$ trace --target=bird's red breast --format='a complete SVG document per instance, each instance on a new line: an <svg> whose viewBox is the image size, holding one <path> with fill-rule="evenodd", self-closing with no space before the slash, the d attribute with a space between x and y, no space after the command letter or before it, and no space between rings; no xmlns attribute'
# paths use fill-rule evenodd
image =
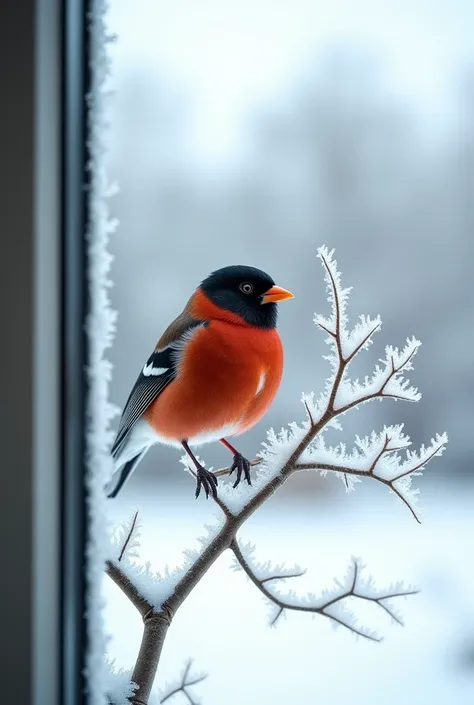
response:
<svg viewBox="0 0 474 705"><path fill-rule="evenodd" d="M191 299L187 308L190 315L206 324L195 329L183 348L179 365L179 374L148 408L144 416L160 437L176 441L205 438L220 433L224 436L242 433L260 420L272 403L280 384L283 367L283 350L279 334L275 328L265 329L250 325L235 313L221 308L212 301L199 289Z"/></svg>

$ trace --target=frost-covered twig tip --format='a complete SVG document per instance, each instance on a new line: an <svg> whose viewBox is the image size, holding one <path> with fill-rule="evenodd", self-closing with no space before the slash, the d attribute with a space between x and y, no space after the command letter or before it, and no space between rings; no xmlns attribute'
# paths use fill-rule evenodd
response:
<svg viewBox="0 0 474 705"><path fill-rule="evenodd" d="M377 589L371 578L361 578L361 572L364 567L357 559L353 558L353 564L342 581L336 580L334 589L325 591L319 600L312 594L301 597L293 591L284 596L275 588L269 589L265 583L271 580L276 580L303 575L302 571L264 577L260 577L262 567L250 560L251 550L247 552L246 547L241 547L235 539L231 545L237 564L257 588L275 607L270 623L274 626L285 611L297 611L321 615L331 620L333 624L343 626L355 634L373 641L381 641L381 636L359 624L353 612L348 609L347 601L351 598L372 602L382 608L396 623L403 625L402 619L388 601L397 597L404 597L415 594L419 591L410 587L405 588L402 583L398 583L385 591Z"/></svg>
<svg viewBox="0 0 474 705"><path fill-rule="evenodd" d="M409 449L411 442L408 436L403 433L403 425L385 427L380 434L374 433L364 438L356 437L355 445L351 453L346 453L344 443L334 447L327 446L322 438L317 439L307 450L296 465L296 470L320 470L322 474L333 472L346 479L351 478L348 489L353 489L354 483L364 476L374 479L389 487L391 491L399 497L409 509L416 520L421 523L415 510L418 490L412 490L411 483L413 477L421 474L427 463L444 452L448 439L446 434L437 434L428 447L422 446L417 452ZM405 457L399 454L404 451Z"/></svg>
<svg viewBox="0 0 474 705"><path fill-rule="evenodd" d="M181 678L178 684L171 687L165 695L161 697L160 702L162 704L166 702L176 695L182 693L186 698L189 704L190 705L197 705L197 701L192 696L188 689L189 688L201 682L207 678L207 674L201 674L197 676L191 676L190 672L192 664L191 658L186 664Z"/></svg>

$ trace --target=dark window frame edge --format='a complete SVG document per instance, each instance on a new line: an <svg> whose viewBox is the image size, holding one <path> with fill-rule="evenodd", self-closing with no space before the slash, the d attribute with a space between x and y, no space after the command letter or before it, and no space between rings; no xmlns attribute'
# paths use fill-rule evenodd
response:
<svg viewBox="0 0 474 705"><path fill-rule="evenodd" d="M61 88L63 109L61 143L62 206L61 210L62 252L62 312L61 321L62 343L62 397L61 401L62 437L61 461L62 469L61 614L62 619L61 642L61 705L82 705L88 701L85 667L88 638L86 615L86 547L88 539L86 470L86 404L88 389L86 366L88 362L88 338L85 325L90 308L87 280L87 253L86 236L89 218L89 185L88 116L87 95L91 85L89 20L93 0L64 0L62 7L62 75Z"/></svg>
<svg viewBox="0 0 474 705"><path fill-rule="evenodd" d="M60 176L60 133L62 110L60 89L61 51L60 0L38 0L32 7L34 14L34 95L33 200L34 222L32 237L34 266L33 309L34 319L32 368L33 372L32 505L33 518L32 549L32 622L31 645L32 656L31 691L33 705L60 705L60 639L61 629L60 584L61 580L60 547L61 534L60 517L61 496L60 491L60 396L61 390L60 363L61 267Z"/></svg>

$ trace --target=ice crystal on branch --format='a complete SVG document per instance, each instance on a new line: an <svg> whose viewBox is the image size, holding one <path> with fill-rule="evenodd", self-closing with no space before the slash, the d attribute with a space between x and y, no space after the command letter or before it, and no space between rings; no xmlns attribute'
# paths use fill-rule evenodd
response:
<svg viewBox="0 0 474 705"><path fill-rule="evenodd" d="M359 316L359 321L352 330L347 330L348 318L346 312L348 297L353 287L343 289L341 283L341 275L337 268L337 262L333 258L334 250L330 251L324 246L318 249L318 256L324 267L329 302L331 306L331 314L328 318L318 314L314 316L314 323L329 335L328 342L333 347L332 365L337 366L339 360L347 361L353 358L360 350L368 348L372 342L372 335L381 328L381 321L379 315L373 319L365 315Z"/></svg>
<svg viewBox="0 0 474 705"><path fill-rule="evenodd" d="M409 381L403 378L402 373L412 369L412 360L421 343L412 337L401 352L391 346L386 346L386 357L380 360L382 366L376 365L375 370L371 377L366 376L362 383L357 379L353 381L343 377L338 388L335 400L336 411L341 414L358 405L376 398L389 398L413 402L420 401L421 395L417 389L411 386Z"/></svg>
<svg viewBox="0 0 474 705"><path fill-rule="evenodd" d="M239 543L239 547L242 554L248 564L252 564L252 569L256 579L263 583L274 581L285 580L291 578L303 576L307 571L298 565L289 567L284 563L273 565L270 561L262 562L256 561L254 556L256 549L254 544L248 542L246 543ZM240 571L243 569L242 565L234 554L234 560L232 565L233 571Z"/></svg>
<svg viewBox="0 0 474 705"><path fill-rule="evenodd" d="M414 510L417 502L418 491L411 488L412 477L421 474L427 463L437 456L442 455L448 441L446 433L436 435L428 447L423 446L417 451L410 450L411 440L402 431L403 425L385 427L378 435L374 430L371 435L363 438L357 436L351 453L346 452L345 443L334 446L327 446L322 436L315 439L302 455L297 465L297 469L320 470L324 475L330 472L345 478L348 482L359 481L361 476L367 476L386 484L409 507L415 517L418 518ZM399 452L404 452L404 458Z"/></svg>
<svg viewBox="0 0 474 705"><path fill-rule="evenodd" d="M130 705L131 700L137 688L136 684L131 681L132 671L117 668L114 660L110 660L106 659L105 661L106 677L105 675L107 702L113 705Z"/></svg>

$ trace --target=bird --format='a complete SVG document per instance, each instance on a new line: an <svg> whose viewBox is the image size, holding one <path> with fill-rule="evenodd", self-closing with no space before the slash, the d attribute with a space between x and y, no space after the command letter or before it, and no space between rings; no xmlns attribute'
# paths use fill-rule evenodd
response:
<svg viewBox="0 0 474 705"><path fill-rule="evenodd" d="M184 449L195 467L196 499L203 488L206 497L217 497L218 478L198 461L190 447L220 441L233 455L230 474L236 471L235 489L243 477L251 485L250 462L225 438L242 434L256 424L268 410L279 388L283 371L283 346L277 327L277 303L294 297L293 293L277 285L266 272L252 266L230 265L212 272L196 289L177 318L167 327L141 370L124 407L111 451L113 462L113 475L106 489L108 498L116 497L151 446L161 443Z"/></svg>

